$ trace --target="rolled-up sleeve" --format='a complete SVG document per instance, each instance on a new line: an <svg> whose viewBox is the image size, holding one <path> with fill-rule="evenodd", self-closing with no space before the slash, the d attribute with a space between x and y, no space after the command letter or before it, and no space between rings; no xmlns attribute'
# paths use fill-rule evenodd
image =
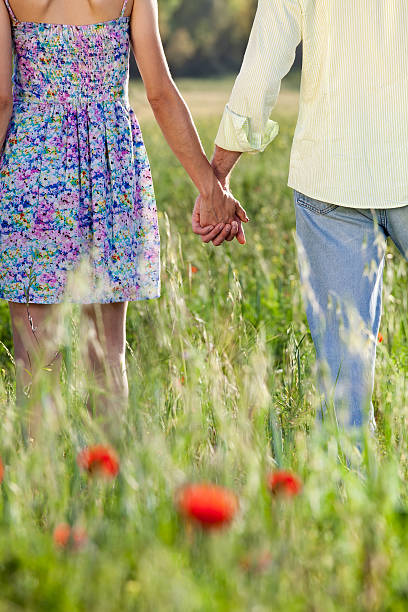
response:
<svg viewBox="0 0 408 612"><path fill-rule="evenodd" d="M223 149L241 152L262 152L278 134L279 125L269 117L277 101L283 77L288 73L294 62L297 47L302 37L302 12L299 0L259 0L256 15L240 72L237 78L228 103L225 108L215 143Z"/></svg>

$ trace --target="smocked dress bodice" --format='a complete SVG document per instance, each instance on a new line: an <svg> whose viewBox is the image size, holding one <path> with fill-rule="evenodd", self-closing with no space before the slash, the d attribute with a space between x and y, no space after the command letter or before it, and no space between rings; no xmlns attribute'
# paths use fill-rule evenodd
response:
<svg viewBox="0 0 408 612"><path fill-rule="evenodd" d="M129 54L128 17L122 16L117 19L97 24L77 26L41 23L37 24L20 22L15 24L14 37L16 64L13 77L14 89L14 100L19 101L74 103L74 105L87 104L97 101L111 101L119 98L128 106Z"/></svg>

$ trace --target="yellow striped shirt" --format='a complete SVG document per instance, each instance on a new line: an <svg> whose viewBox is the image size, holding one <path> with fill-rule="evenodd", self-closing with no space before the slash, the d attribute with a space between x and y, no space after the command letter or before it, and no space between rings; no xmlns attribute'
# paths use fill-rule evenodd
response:
<svg viewBox="0 0 408 612"><path fill-rule="evenodd" d="M278 124L269 118L277 100L282 79L292 67L297 45L303 39L303 61L299 113L291 154L288 186L314 198L343 206L367 208L390 208L408 205L408 0L259 0L258 8L243 63L224 113L215 143L226 150L248 152L263 151L278 133Z"/></svg>

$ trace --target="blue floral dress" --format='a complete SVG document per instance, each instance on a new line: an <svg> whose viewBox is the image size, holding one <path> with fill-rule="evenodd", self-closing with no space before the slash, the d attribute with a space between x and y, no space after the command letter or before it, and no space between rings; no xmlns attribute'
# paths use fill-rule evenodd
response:
<svg viewBox="0 0 408 612"><path fill-rule="evenodd" d="M125 16L126 0L119 18L90 25L75 25L23 22L17 20L7 0L5 1L11 16L14 58L13 89L13 111L0 160L0 297L15 302L53 304L66 300L81 303L104 303L157 298L160 293L160 242L155 198L150 168L139 125L128 98L129 70L129 17Z"/></svg>

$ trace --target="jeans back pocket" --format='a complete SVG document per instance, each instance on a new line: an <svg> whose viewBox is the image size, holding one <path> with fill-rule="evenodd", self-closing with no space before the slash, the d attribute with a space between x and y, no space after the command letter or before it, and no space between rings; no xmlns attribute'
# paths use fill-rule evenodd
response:
<svg viewBox="0 0 408 612"><path fill-rule="evenodd" d="M340 207L337 205L321 201L305 195L301 193L294 190L295 203L315 213L323 215L327 214L332 211Z"/></svg>

